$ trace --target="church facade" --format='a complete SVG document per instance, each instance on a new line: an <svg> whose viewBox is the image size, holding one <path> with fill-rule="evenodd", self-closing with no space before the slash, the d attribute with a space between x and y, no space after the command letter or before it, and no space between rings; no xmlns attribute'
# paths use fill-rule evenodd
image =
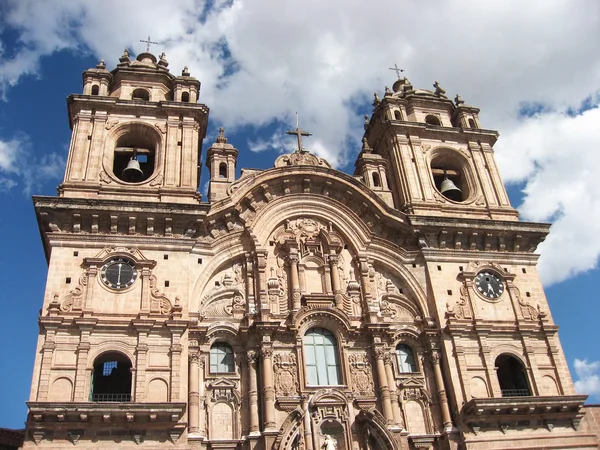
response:
<svg viewBox="0 0 600 450"><path fill-rule="evenodd" d="M126 51L110 73L103 62L83 73L83 93L68 96L69 121L73 132L64 178L55 197L33 197L49 268L23 448L190 449L329 450L598 448L596 411L583 406L587 397L576 393L536 268L536 248L549 232L549 225L521 222L510 203L493 155L498 133L481 127L477 108L449 98L436 81L433 90L417 89L404 77L375 99L353 175L342 173L303 147L300 128L288 132L298 138L298 150L277 158L272 169L235 171L238 152L221 130L204 157L210 174L208 200L199 195L202 142L206 133L209 109L198 101L201 84L184 68L180 77L171 74L165 57L143 52L134 59Z"/></svg>

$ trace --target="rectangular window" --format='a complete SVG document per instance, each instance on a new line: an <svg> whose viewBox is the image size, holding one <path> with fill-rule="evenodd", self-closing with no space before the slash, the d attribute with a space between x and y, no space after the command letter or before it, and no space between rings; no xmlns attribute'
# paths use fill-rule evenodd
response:
<svg viewBox="0 0 600 450"><path fill-rule="evenodd" d="M103 368L102 375L105 376L110 376L112 372L113 369L116 369L117 365L117 361L109 361L104 363Z"/></svg>
<svg viewBox="0 0 600 450"><path fill-rule="evenodd" d="M308 331L305 336L304 343L305 363L307 384L313 386L318 386L337 385L341 384L339 369L336 340L332 333L327 330L319 328L315 328Z"/></svg>

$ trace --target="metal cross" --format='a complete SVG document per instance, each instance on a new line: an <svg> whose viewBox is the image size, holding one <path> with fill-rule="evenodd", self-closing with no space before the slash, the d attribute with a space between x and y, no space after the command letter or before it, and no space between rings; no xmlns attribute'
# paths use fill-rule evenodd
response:
<svg viewBox="0 0 600 450"><path fill-rule="evenodd" d="M313 134L308 132L304 131L299 128L299 123L298 114L296 111L297 125L295 130L290 130L286 131L286 133L291 135L295 135L297 136L298 148L298 152L302 152L303 151L302 140L302 136L310 136Z"/></svg>
<svg viewBox="0 0 600 450"><path fill-rule="evenodd" d="M147 47L146 50L146 52L149 52L150 46L150 44L159 44L158 42L154 42L150 40L150 36L148 36L148 39L146 41L142 40L140 40L140 42L145 43Z"/></svg>
<svg viewBox="0 0 600 450"><path fill-rule="evenodd" d="M403 70L405 69L400 69L397 67L397 63L396 65L395 63L394 68L389 68L389 70L394 70L396 73L399 80L400 78L400 73L405 71Z"/></svg>

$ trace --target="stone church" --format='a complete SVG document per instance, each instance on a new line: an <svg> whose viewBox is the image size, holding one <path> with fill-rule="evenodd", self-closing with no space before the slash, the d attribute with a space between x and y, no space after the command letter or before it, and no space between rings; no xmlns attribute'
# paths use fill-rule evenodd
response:
<svg viewBox="0 0 600 450"><path fill-rule="evenodd" d="M298 127L287 132L299 143L295 152L279 156L271 169L237 169L238 151L222 130L202 157L209 108L199 102L200 82L185 68L178 77L169 71L166 57L145 52L133 58L126 50L112 72L102 62L83 73L83 93L68 96L67 105L72 136L64 178L55 197L33 197L49 271L43 305L23 448L180 449L214 450L597 449L600 408L584 407L586 396L576 393L536 268L536 248L550 230L547 224L521 222L510 203L492 151L499 134L481 125L477 108L448 97L437 81L433 90L418 89L403 77L374 99L372 115L365 116L364 136L352 176L339 171L304 147L305 132ZM207 165L210 179L207 199L199 194L201 160Z"/></svg>

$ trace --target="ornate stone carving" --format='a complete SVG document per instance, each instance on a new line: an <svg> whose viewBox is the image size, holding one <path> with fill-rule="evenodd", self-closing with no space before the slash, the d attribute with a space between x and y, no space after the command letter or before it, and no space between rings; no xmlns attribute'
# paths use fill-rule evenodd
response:
<svg viewBox="0 0 600 450"><path fill-rule="evenodd" d="M166 315L170 314L172 310L172 305L170 300L163 294L160 291L157 287L157 280L156 276L152 275L149 279L150 284L151 302L150 307L151 313Z"/></svg>
<svg viewBox="0 0 600 450"><path fill-rule="evenodd" d="M298 395L299 387L297 379L297 372L298 370L296 356L291 352L289 353L276 353L274 356L275 390L277 395L286 396L293 396Z"/></svg>
<svg viewBox="0 0 600 450"><path fill-rule="evenodd" d="M275 167L296 166L318 166L330 168L331 166L326 160L315 155L303 149L302 150L293 152L293 153L280 156L276 160L274 165Z"/></svg>
<svg viewBox="0 0 600 450"><path fill-rule="evenodd" d="M79 279L79 285L69 292L62 302L60 308L61 311L65 312L80 311L83 307L84 294L88 284L88 276L87 272L81 275Z"/></svg>
<svg viewBox="0 0 600 450"><path fill-rule="evenodd" d="M352 390L357 395L374 395L374 384L372 378L372 368L367 355L365 354L352 353L349 357L350 370L352 375Z"/></svg>
<svg viewBox="0 0 600 450"><path fill-rule="evenodd" d="M107 175L105 171L101 170L99 174L100 182L106 184L108 184L112 183L112 179Z"/></svg>
<svg viewBox="0 0 600 450"><path fill-rule="evenodd" d="M158 123L158 122L154 124L155 126L162 134L166 134L167 130L167 126L166 122L162 122Z"/></svg>
<svg viewBox="0 0 600 450"><path fill-rule="evenodd" d="M158 173L156 177L154 177L150 183L150 187L154 187L162 185L163 181L163 178L162 173Z"/></svg>
<svg viewBox="0 0 600 450"><path fill-rule="evenodd" d="M105 125L105 129L108 130L110 130L119 123L119 120L113 119L112 120L108 120Z"/></svg>
<svg viewBox="0 0 600 450"><path fill-rule="evenodd" d="M447 305L446 318L465 319L472 319L472 313L468 303L468 294L466 285L461 285L460 290L460 298L451 309L448 303Z"/></svg>
<svg viewBox="0 0 600 450"><path fill-rule="evenodd" d="M215 286L202 297L200 313L201 318L211 317L214 318L227 318L239 313L243 313L246 307L245 290L245 285L243 275L243 267L241 263L235 263L229 268L215 275L211 280Z"/></svg>
<svg viewBox="0 0 600 450"><path fill-rule="evenodd" d="M513 294L517 300L522 314L524 319L533 321L545 318L547 314L541 310L540 306L535 307L528 302L522 299L519 289L512 283L508 281L507 285L508 288Z"/></svg>

